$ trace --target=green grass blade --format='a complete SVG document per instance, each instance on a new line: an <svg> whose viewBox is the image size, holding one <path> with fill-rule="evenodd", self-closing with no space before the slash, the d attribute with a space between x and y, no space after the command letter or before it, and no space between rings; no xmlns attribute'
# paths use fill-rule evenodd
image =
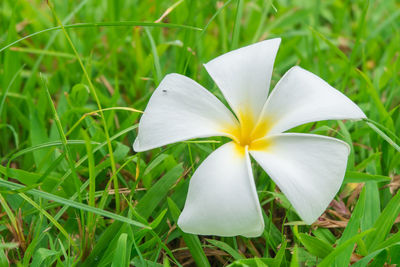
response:
<svg viewBox="0 0 400 267"><path fill-rule="evenodd" d="M83 136L84 134L85 139L86 149L88 158L89 172L89 200L88 202L89 206L95 207L95 198L96 182L95 165L95 161L92 149L92 146L89 137L85 131L82 131ZM89 228L95 227L95 224L92 216L88 216L88 224Z"/></svg>
<svg viewBox="0 0 400 267"><path fill-rule="evenodd" d="M366 122L366 124L380 136L386 141L395 149L399 152L400 152L400 146L397 144L387 135L373 124L369 122Z"/></svg>
<svg viewBox="0 0 400 267"><path fill-rule="evenodd" d="M240 260L246 258L229 245L224 242L216 240L210 239L206 239L207 241L208 242L214 246L226 252L230 255L236 260Z"/></svg>
<svg viewBox="0 0 400 267"><path fill-rule="evenodd" d="M85 67L80 56L76 49L63 24L58 17L51 3L47 2L49 7L61 28L78 61L86 79L89 85L91 93L94 97L99 111L103 126L108 148L109 156L111 162L112 176L110 177L114 178L113 183L115 192L116 210L118 214L120 210L120 204L119 187L117 178L115 174L116 172L116 166L113 151L112 145L110 139L108 126L105 117L103 113L101 104L95 88Z"/></svg>
<svg viewBox="0 0 400 267"><path fill-rule="evenodd" d="M160 82L162 78L162 73L160 61L158 54L156 45L155 44L154 39L151 34L149 30L150 29L145 28L145 31L150 43L152 53L153 57L154 66L155 72L155 78L156 84L157 86Z"/></svg>
<svg viewBox="0 0 400 267"><path fill-rule="evenodd" d="M53 225L59 230L76 249L78 249L78 248L75 242L70 236L66 230L58 223L58 221L45 210L34 201L27 196L23 193L22 193L17 194L21 197L35 208L46 217L50 220ZM0 182L3 186L4 184L2 183L7 181L4 181L0 180ZM11 184L12 183L8 182L6 183L10 183Z"/></svg>
<svg viewBox="0 0 400 267"><path fill-rule="evenodd" d="M72 24L60 26L53 27L36 32L23 37L5 46L0 49L0 53L5 50L24 40L32 37L38 35L48 32L59 30L62 30L63 28L68 29L102 27L133 27L137 26L144 27L153 27L170 28L174 28L192 30L200 31L203 29L187 25L182 25L166 23L145 22L133 21L116 21L114 22L104 22L82 23Z"/></svg>
<svg viewBox="0 0 400 267"><path fill-rule="evenodd" d="M128 246L128 239L127 241L128 235L125 233L124 233L120 235L120 236L117 243L117 247L115 249L113 260L111 266L114 267L120 267L129 266L129 262L127 258Z"/></svg>
<svg viewBox="0 0 400 267"><path fill-rule="evenodd" d="M337 256L341 253L349 246L353 244L359 240L363 237L367 235L372 234L374 233L375 229L369 229L354 236L335 248L330 254L325 257L323 261L318 264L318 267L327 267L331 266L331 265Z"/></svg>
<svg viewBox="0 0 400 267"><path fill-rule="evenodd" d="M2 96L0 100L0 119L1 117L1 116L5 100L8 92L10 88L11 88L14 83L16 79L21 73L25 66L23 65L13 76L7 87L3 93Z"/></svg>
<svg viewBox="0 0 400 267"><path fill-rule="evenodd" d="M42 84L45 90L49 104L50 107L56 124L59 136L63 145L64 150L66 151L65 156L70 168L72 171L76 192L79 192L80 183L75 166L72 153L68 145L68 143L60 120L53 102L48 88L47 83L43 75L41 73L41 78ZM78 194L78 198L81 203L82 201L81 196L82 195Z"/></svg>
<svg viewBox="0 0 400 267"><path fill-rule="evenodd" d="M337 242L339 246L357 234L360 228L361 223L361 219L364 213L365 203L365 199L366 195L364 187L360 194L359 198L355 207L353 211L350 219L341 237ZM342 250L344 251L336 258L335 262L336 266L340 267L341 266L348 266L350 262L351 255L354 248L353 246L349 246Z"/></svg>
<svg viewBox="0 0 400 267"><path fill-rule="evenodd" d="M180 232L185 242L189 249L194 260L199 267L208 267L211 265L210 264L202 248L201 242L200 242L199 238L195 235L185 233L179 229ZM170 198L167 199L169 210L170 212L174 221L177 222L180 214L181 212L175 202Z"/></svg>
<svg viewBox="0 0 400 267"><path fill-rule="evenodd" d="M367 248L369 252L373 251L381 242L383 242L386 237L390 231L396 219L400 212L400 191L398 191L395 196L391 199L378 218L373 227L377 230L371 234L366 237L365 242Z"/></svg>
<svg viewBox="0 0 400 267"><path fill-rule="evenodd" d="M373 181L374 182L389 182L393 179L391 177L380 175L376 175L372 174L364 173L353 171L346 171L345 176L343 183L360 183Z"/></svg>
<svg viewBox="0 0 400 267"><path fill-rule="evenodd" d="M90 212L106 217L126 223L139 227L143 227L144 228L149 229L149 227L143 224L138 222L119 215L81 203L76 202L68 199L63 198L53 194L34 189L31 189L26 193L36 196L65 205L69 207L73 207L85 211ZM7 187L11 189L20 189L24 188L24 186L11 182L0 179L0 185Z"/></svg>
<svg viewBox="0 0 400 267"><path fill-rule="evenodd" d="M10 157L10 161L11 161L23 155L37 150L51 147L62 146L64 142L60 141L50 141L52 142L48 142L29 147L25 149L19 151L14 154ZM85 141L83 140L66 140L67 145L85 145ZM99 143L94 141L90 141L91 145L92 144L98 145ZM9 161L8 166L10 163Z"/></svg>
<svg viewBox="0 0 400 267"><path fill-rule="evenodd" d="M241 23L243 12L243 0L237 0L236 17L235 15L234 27L233 31L232 38L231 50L238 48L239 39Z"/></svg>
<svg viewBox="0 0 400 267"><path fill-rule="evenodd" d="M164 199L170 190L171 186L174 185L183 172L183 168L181 164L179 164L166 173L163 177L152 186L140 200L136 207L137 212L146 219L150 216L159 203Z"/></svg>
<svg viewBox="0 0 400 267"><path fill-rule="evenodd" d="M298 237L299 237L301 242L311 254L316 256L320 258L323 258L333 251L333 249L330 244L322 240L312 236L303 233L299 233Z"/></svg>

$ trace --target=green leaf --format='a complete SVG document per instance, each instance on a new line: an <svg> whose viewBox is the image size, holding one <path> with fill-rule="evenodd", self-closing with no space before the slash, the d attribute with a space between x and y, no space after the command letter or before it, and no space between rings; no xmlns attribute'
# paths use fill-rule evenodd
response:
<svg viewBox="0 0 400 267"><path fill-rule="evenodd" d="M400 243L400 232L397 232L397 233L391 236L378 245L376 249L378 250L381 249L385 249L390 247L394 245L396 245Z"/></svg>
<svg viewBox="0 0 400 267"><path fill-rule="evenodd" d="M242 255L237 251L230 246L224 242L216 240L210 239L206 239L207 241L208 242L217 247L223 250L229 254L236 260L244 259L245 257Z"/></svg>
<svg viewBox="0 0 400 267"><path fill-rule="evenodd" d="M365 203L366 193L365 186L360 193L359 198L355 207L353 211L350 219L341 237L336 244L340 245L351 238L357 234L359 229L360 229L362 218L364 214ZM335 263L337 267L344 266L348 266L350 262L351 255L354 248L353 246L349 246L344 249L342 253L336 258Z"/></svg>
<svg viewBox="0 0 400 267"><path fill-rule="evenodd" d="M234 261L232 264L228 265L228 267L236 267L240 266L245 267L264 267L269 266L273 267L277 267L280 265L277 265L275 259L269 258L253 258L251 259L243 259Z"/></svg>
<svg viewBox="0 0 400 267"><path fill-rule="evenodd" d="M136 207L137 212L141 215L146 219L150 216L159 203L165 198L169 191L172 185L174 185L183 172L182 164L178 164L157 181L146 193L140 200Z"/></svg>
<svg viewBox="0 0 400 267"><path fill-rule="evenodd" d="M283 243L279 249L279 250L274 259L274 265L277 266L281 266L282 262L285 257L285 253L287 245L287 241L285 240L284 239Z"/></svg>
<svg viewBox="0 0 400 267"><path fill-rule="evenodd" d="M74 85L69 96L69 102L73 105L77 107L81 107L85 105L89 97L90 90L89 89L85 84L80 83L75 85Z"/></svg>
<svg viewBox="0 0 400 267"><path fill-rule="evenodd" d="M29 102L29 117L30 139L32 146L34 146L48 142L49 138L46 132L44 125L43 120L40 116L38 110L33 104L34 103ZM47 149L43 150L39 150L33 151L33 154L37 170L47 169L52 158L53 154L50 150Z"/></svg>
<svg viewBox="0 0 400 267"><path fill-rule="evenodd" d="M67 25L63 25L64 29L77 28L82 28L105 27L124 27L135 26L150 27L173 28L179 28L184 29L201 31L203 29L195 27L186 25L182 25L166 23L143 22L135 21L109 21L111 22L106 22L84 23L80 23ZM24 40L32 37L46 32L58 30L62 30L61 26L54 27L43 30L30 34L11 43L7 45L0 49L0 53L5 50Z"/></svg>
<svg viewBox="0 0 400 267"><path fill-rule="evenodd" d="M67 199L49 193L34 189L30 189L26 193L39 197L59 203L82 210L90 212L106 217L123 222L136 226L145 228L149 229L149 227L143 224L120 215L116 214L97 208L81 203L80 203ZM24 188L24 186L11 182L0 179L0 185L13 189L20 189Z"/></svg>
<svg viewBox="0 0 400 267"><path fill-rule="evenodd" d="M199 238L195 235L185 233L178 228L185 242L188 247L191 254L198 267L208 267L211 265L210 264L202 248ZM175 203L171 198L167 199L169 210L170 212L174 221L177 222L180 214L181 212Z"/></svg>
<svg viewBox="0 0 400 267"><path fill-rule="evenodd" d="M9 83L7 87L3 93L3 95L0 99L0 117L2 112L5 100L7 96L7 94L9 90L12 86L17 77L19 76L25 66L22 66L14 75Z"/></svg>
<svg viewBox="0 0 400 267"><path fill-rule="evenodd" d="M346 171L345 177L343 183L358 183L371 182L369 181L376 182L389 182L393 179L392 178L387 176L370 174L366 173L362 173L354 171Z"/></svg>
<svg viewBox="0 0 400 267"><path fill-rule="evenodd" d="M59 254L60 253L59 251L55 251L43 248L39 248L34 254L32 262L30 266L35 267L47 266L51 266L54 261L55 261L55 257L52 257Z"/></svg>
<svg viewBox="0 0 400 267"><path fill-rule="evenodd" d="M10 263L9 263L5 254L3 248L0 248L0 267L9 267L10 265Z"/></svg>
<svg viewBox="0 0 400 267"><path fill-rule="evenodd" d="M296 244L293 249L292 258L291 257L290 267L298 267L300 266L298 254L298 248Z"/></svg>
<svg viewBox="0 0 400 267"><path fill-rule="evenodd" d="M13 249L19 247L19 244L18 243L14 243L10 242L12 243L0 243L0 249Z"/></svg>
<svg viewBox="0 0 400 267"><path fill-rule="evenodd" d="M400 146L397 144L387 135L377 127L373 124L369 122L367 122L367 125L373 130L386 141L395 149L399 152L400 152Z"/></svg>
<svg viewBox="0 0 400 267"><path fill-rule="evenodd" d="M400 211L400 189L393 198L389 202L380 215L373 226L377 230L366 237L365 242L367 248L369 252L373 251L386 237L390 231Z"/></svg>
<svg viewBox="0 0 400 267"><path fill-rule="evenodd" d="M365 187L366 192L365 205L364 213L362 217L361 226L361 230L366 230L373 227L374 224L378 218L379 215L381 211L380 202L381 202L379 194L379 189L377 183L371 182L366 182L364 187Z"/></svg>
<svg viewBox="0 0 400 267"><path fill-rule="evenodd" d="M317 238L303 233L299 233L299 238L301 242L309 252L313 255L318 257L323 258L327 255L333 251L333 249L330 244Z"/></svg>
<svg viewBox="0 0 400 267"><path fill-rule="evenodd" d="M348 246L352 245L360 239L366 235L373 233L374 233L375 229L370 229L366 231L365 231L354 236L335 248L330 254L326 256L322 262L317 266L320 267L327 267L331 266L331 265L338 255L342 253Z"/></svg>
<svg viewBox="0 0 400 267"><path fill-rule="evenodd" d="M6 176L17 180L26 185L30 186L35 185L38 180L42 177L41 173L38 173L30 172L22 170L10 168L6 168L6 167L0 165L0 173ZM47 179L53 180L54 182L58 180L56 177L48 175L46 178Z"/></svg>
<svg viewBox="0 0 400 267"><path fill-rule="evenodd" d="M129 261L127 255L128 251L127 237L128 237L126 233L122 233L124 234L121 234L117 242L117 246L115 250L113 259L111 267L118 267L129 266Z"/></svg>

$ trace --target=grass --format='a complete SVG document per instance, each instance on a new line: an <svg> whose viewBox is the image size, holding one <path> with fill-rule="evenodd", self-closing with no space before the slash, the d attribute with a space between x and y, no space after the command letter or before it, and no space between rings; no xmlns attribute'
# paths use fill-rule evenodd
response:
<svg viewBox="0 0 400 267"><path fill-rule="evenodd" d="M398 190L400 178L400 5L398 1L260 1L237 0L219 1L130 1L114 0L49 1L3 0L0 4L0 266L277 266L379 266L400 264L400 194ZM347 142L352 148L343 185L335 200L318 221L311 226L304 225L275 185L258 165L254 164L253 169L266 227L260 238L197 236L182 232L176 225L186 197L189 180L194 171L210 152L223 143L224 139L192 140L137 154L132 149L138 121L153 91L166 74L176 72L193 78L221 98L221 94L202 66L207 61L233 49L272 37L282 37L282 43L278 53L272 79L273 86L292 65L299 65L315 73L356 102L369 118L364 121L325 121L296 127L295 132L309 132L336 137Z"/></svg>

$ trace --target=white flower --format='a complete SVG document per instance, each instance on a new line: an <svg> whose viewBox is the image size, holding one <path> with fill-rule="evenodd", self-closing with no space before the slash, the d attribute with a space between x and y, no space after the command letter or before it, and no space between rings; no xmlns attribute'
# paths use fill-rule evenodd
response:
<svg viewBox="0 0 400 267"><path fill-rule="evenodd" d="M306 123L324 120L361 119L366 117L357 105L317 76L297 66L290 69L278 83L272 93L268 97L268 92L274 60L280 43L279 38L264 41L226 53L205 64L206 69L218 86L232 109L234 114L212 94L193 80L178 74L170 74L165 77L152 96L139 123L139 132L134 144L134 151L144 151L172 143L189 139L216 136L226 136L233 140L221 146L204 160L191 178L185 206L178 220L178 225L183 231L195 234L229 236L242 235L248 237L260 236L264 228L264 223L251 168L250 155L256 160L280 188L304 222L311 224L321 215L340 188L345 172L350 147L344 142L334 138L310 134L284 132L296 126Z"/></svg>

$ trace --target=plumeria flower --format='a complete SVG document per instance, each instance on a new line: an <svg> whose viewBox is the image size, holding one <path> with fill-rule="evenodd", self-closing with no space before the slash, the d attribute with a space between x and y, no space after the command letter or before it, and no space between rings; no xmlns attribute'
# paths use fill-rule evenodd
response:
<svg viewBox="0 0 400 267"><path fill-rule="evenodd" d="M139 124L139 132L133 147L138 152L189 139L216 136L226 136L232 140L211 153L201 164L191 178L185 205L178 221L179 227L185 232L204 235L232 236L239 235L254 237L261 235L265 227L251 167L250 156L265 170L285 195L303 221L311 225L325 210L340 188L344 176L350 148L345 142L334 138L311 134L284 132L301 124L324 120L361 119L366 117L359 107L344 95L317 76L297 66L290 69L282 78L268 97L268 93L274 61L280 42L280 38L260 42L229 52L210 61L204 66L223 94L234 114L212 94L190 78L177 74L169 74L162 81L151 97Z"/></svg>

